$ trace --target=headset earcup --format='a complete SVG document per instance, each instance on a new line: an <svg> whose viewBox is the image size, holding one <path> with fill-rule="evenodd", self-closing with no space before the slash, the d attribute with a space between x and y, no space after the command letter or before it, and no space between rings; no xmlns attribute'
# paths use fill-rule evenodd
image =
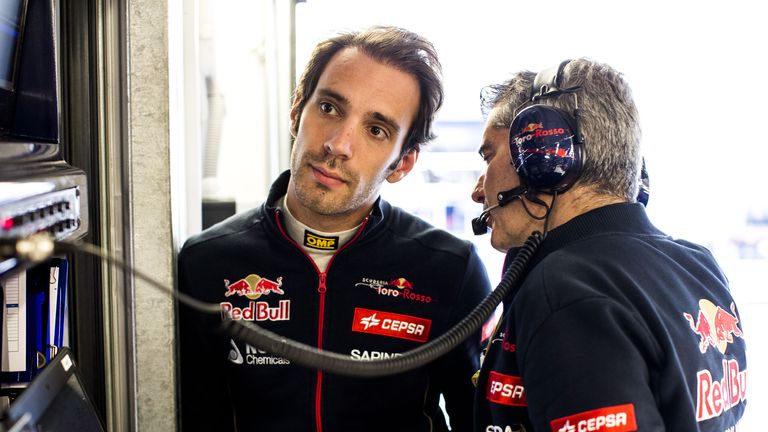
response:
<svg viewBox="0 0 768 432"><path fill-rule="evenodd" d="M577 130L575 122L570 115L559 109L545 105L533 105L522 110L514 119L510 128L509 143L513 166L524 184L537 191L547 193L561 192L567 190L580 176L583 158L583 149L581 144L577 143L575 137Z"/></svg>

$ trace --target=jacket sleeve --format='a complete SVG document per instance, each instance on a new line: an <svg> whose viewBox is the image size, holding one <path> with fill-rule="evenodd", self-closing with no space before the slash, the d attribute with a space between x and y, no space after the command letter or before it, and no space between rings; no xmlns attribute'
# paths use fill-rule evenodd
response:
<svg viewBox="0 0 768 432"><path fill-rule="evenodd" d="M222 344L227 343L224 339L216 336L212 331L220 322L219 316L205 314L179 302L177 306L178 315L178 342L180 424L180 431L204 430L234 431L234 419L224 372L226 366L222 353ZM183 250L179 257L178 273L179 291L204 301L212 301L200 297L201 289L195 285L195 277L189 270L191 263L186 262Z"/></svg>
<svg viewBox="0 0 768 432"><path fill-rule="evenodd" d="M607 298L594 297L579 300L559 309L542 319L536 319L525 312L541 307L516 303L515 308L519 355L518 361L527 397L528 409L535 430L566 430L561 428L575 425L577 421L602 418L625 422L624 430L664 430L663 421L656 404L652 386L657 377L653 376L652 364L660 361L659 349L646 326L626 308Z"/></svg>
<svg viewBox="0 0 768 432"><path fill-rule="evenodd" d="M442 391L452 432L472 431L473 424L473 401L475 388L472 382L472 376L480 367L481 337L481 329L479 329L449 353L438 361L437 368L437 379ZM465 317L490 293L491 287L486 270L475 250L474 246L470 244L470 251L467 267L451 321L453 326Z"/></svg>

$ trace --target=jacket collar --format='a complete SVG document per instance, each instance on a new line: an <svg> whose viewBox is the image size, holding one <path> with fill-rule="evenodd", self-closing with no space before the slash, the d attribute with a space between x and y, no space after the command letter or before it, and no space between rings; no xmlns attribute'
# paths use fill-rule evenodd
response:
<svg viewBox="0 0 768 432"><path fill-rule="evenodd" d="M286 194L290 178L290 170L286 170L278 176L271 186L266 200L264 204L264 209L271 223L275 223L275 214L277 211L278 200ZM379 196L374 203L372 211L370 215L369 220L365 226L363 236L369 235L373 230L382 225L385 220L385 215L391 211L390 205Z"/></svg>
<svg viewBox="0 0 768 432"><path fill-rule="evenodd" d="M650 235L665 235L652 224L648 217L643 205L638 203L618 203L597 208L578 216L550 231L527 267L530 268L551 253L571 243L597 234L614 233L620 233ZM509 250L505 259L505 269L512 261L519 250L517 246Z"/></svg>

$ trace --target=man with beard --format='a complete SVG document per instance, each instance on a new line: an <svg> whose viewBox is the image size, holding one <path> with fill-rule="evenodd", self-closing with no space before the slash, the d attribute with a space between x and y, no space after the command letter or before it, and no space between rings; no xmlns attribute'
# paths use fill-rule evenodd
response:
<svg viewBox="0 0 768 432"><path fill-rule="evenodd" d="M385 202L378 195L383 182L399 182L414 167L421 145L433 138L432 121L443 100L439 61L431 43L410 31L391 27L375 27L365 31L342 34L317 45L296 88L290 119L294 141L290 169L276 179L265 202L258 208L233 217L188 240L179 255L180 291L221 306L221 316L208 316L180 307L180 359L181 421L183 430L336 431L430 431L471 429L473 388L470 378L479 365L479 333L472 336L447 355L423 367L393 376L361 380L297 366L289 360L215 333L223 318L246 320L296 341L361 360L394 357L436 338L467 315L490 290L487 275L471 243L456 238ZM447 414L440 409L440 395L445 397Z"/></svg>

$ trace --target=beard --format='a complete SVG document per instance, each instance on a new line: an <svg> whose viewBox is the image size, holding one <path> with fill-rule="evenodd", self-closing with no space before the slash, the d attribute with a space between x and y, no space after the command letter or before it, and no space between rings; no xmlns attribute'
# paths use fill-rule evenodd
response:
<svg viewBox="0 0 768 432"><path fill-rule="evenodd" d="M328 154L316 155L307 152L301 156L293 155L292 160L291 173L296 196L301 206L314 213L326 216L350 214L364 206L369 206L376 199L381 184L389 173L381 172L369 182L362 181L359 175L345 167L344 161ZM340 176L344 183L338 187L331 188L316 181L313 176L312 166L322 167Z"/></svg>

